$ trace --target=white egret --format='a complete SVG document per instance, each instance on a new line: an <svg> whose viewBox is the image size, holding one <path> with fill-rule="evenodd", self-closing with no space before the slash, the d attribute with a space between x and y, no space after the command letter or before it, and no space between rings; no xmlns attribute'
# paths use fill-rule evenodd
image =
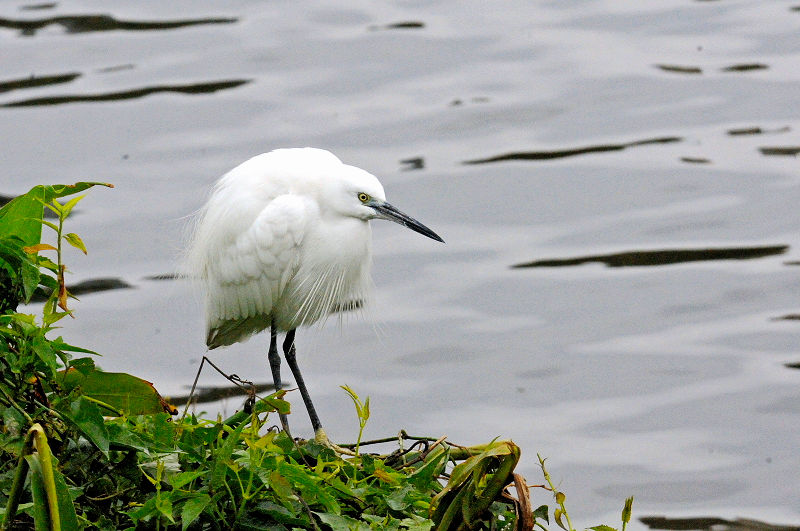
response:
<svg viewBox="0 0 800 531"><path fill-rule="evenodd" d="M360 308L369 295L371 256L371 219L384 219L396 222L432 239L444 242L436 233L386 202L384 190L377 178L362 169L344 164L329 151L311 148L280 149L253 157L225 174L217 183L210 198L200 213L187 257L190 272L204 283L208 349L212 349L245 340L255 333L270 327L271 337L268 359L276 390L281 387L277 334L284 331L283 352L306 406L317 441L328 442L296 362L295 329L314 323L332 313ZM288 432L287 418L281 416L283 427Z"/></svg>

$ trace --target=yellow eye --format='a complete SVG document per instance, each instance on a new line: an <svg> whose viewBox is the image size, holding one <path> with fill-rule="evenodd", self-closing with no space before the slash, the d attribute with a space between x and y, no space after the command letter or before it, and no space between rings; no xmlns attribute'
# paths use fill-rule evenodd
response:
<svg viewBox="0 0 800 531"><path fill-rule="evenodd" d="M363 203L365 203L371 199L369 195L365 193L359 193L358 195L358 199Z"/></svg>

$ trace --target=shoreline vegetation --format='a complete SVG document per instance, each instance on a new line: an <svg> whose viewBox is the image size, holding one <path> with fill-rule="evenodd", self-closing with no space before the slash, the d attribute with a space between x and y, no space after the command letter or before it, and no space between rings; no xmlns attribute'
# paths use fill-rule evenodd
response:
<svg viewBox="0 0 800 531"><path fill-rule="evenodd" d="M537 455L545 484L531 486L515 469L521 458L521 449L511 441L495 439L483 445L464 447L443 438L412 436L401 430L397 436L364 442L360 439L369 416L369 399L362 400L350 387L342 386L353 401L360 428L357 443L346 445L355 455L342 455L313 441L293 440L275 428L277 413L290 413L282 391L259 397L254 387L242 410L227 418L206 419L177 410L148 382L130 374L104 372L93 362L96 353L55 338L58 321L72 314L61 251L66 244L88 253L79 235L64 231L65 220L88 188L110 184L82 182L71 185L38 186L0 207L0 481L0 521L3 529L66 530L78 529L287 530L304 529L343 531L375 529L419 531L573 529L563 495L554 485L542 458ZM35 299L44 300L41 315L21 314L16 308ZM620 529L624 531L631 517L632 497L624 502ZM368 451L378 443L393 449L380 455ZM533 508L533 496L552 502ZM594 531L613 531L612 527L600 525Z"/></svg>

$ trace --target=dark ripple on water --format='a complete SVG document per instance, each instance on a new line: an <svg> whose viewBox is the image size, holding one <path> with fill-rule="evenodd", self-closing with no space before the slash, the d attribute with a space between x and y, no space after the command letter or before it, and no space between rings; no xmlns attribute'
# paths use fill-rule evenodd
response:
<svg viewBox="0 0 800 531"><path fill-rule="evenodd" d="M21 35L32 36L38 31L52 25L59 25L69 34L109 31L141 31L168 30L192 26L214 24L229 24L237 22L237 18L211 18L163 21L135 21L121 20L109 15L75 15L71 16L61 16L37 19L20 19L0 18L0 28L19 30Z"/></svg>
<svg viewBox="0 0 800 531"><path fill-rule="evenodd" d="M681 142L684 138L675 136L669 136L616 144L606 144L556 150L518 152L514 152L493 156L487 158L464 161L464 164L481 164L514 160L545 160L562 158L592 153L619 151L633 147L657 144L664 144Z"/></svg>
<svg viewBox="0 0 800 531"><path fill-rule="evenodd" d="M658 266L690 262L703 261L756 259L785 253L789 249L789 245L777 245L773 246L719 248L693 249L674 249L630 251L608 254L583 256L568 258L538 260L514 265L511 268L550 267L558 267L573 266L596 262L603 263L609 267Z"/></svg>
<svg viewBox="0 0 800 531"><path fill-rule="evenodd" d="M210 93L235 88L251 81L246 79L241 79L178 85L159 85L121 91L88 95L84 94L52 96L34 98L5 103L0 106L6 108L16 107L39 106L58 105L82 102L98 102L133 99L144 97L155 93L168 92L193 95Z"/></svg>

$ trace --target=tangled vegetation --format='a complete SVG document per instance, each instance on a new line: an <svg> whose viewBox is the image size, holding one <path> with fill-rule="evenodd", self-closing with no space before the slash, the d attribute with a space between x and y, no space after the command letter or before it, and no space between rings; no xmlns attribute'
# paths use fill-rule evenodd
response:
<svg viewBox="0 0 800 531"><path fill-rule="evenodd" d="M360 434L353 456L342 456L312 441L296 441L270 427L277 413L290 412L282 391L248 403L245 409L224 420L181 416L149 383L129 374L104 372L94 365L94 352L68 344L60 337L51 340L59 320L71 314L62 261L63 243L87 252L78 234L64 232L64 221L83 196L74 195L100 183L79 183L69 186L38 186L0 208L0 517L3 529L70 530L84 528L110 530L122 529L363 530L512 530L549 529L551 512L545 504L533 510L526 480L514 472L521 450L511 441L495 441L479 447L461 447L440 439L409 436L402 432L396 439L398 449L387 455L365 454ZM540 458L548 490L556 497L551 520L563 529L572 530L562 494L554 488ZM48 297L40 316L16 312L19 304L29 302L36 292ZM369 416L369 402L346 387L355 404L361 431ZM54 231L55 245L42 243L42 227ZM630 518L631 498L622 512L622 530ZM54 213L56 222L43 218L45 208ZM612 530L599 525L597 531Z"/></svg>

